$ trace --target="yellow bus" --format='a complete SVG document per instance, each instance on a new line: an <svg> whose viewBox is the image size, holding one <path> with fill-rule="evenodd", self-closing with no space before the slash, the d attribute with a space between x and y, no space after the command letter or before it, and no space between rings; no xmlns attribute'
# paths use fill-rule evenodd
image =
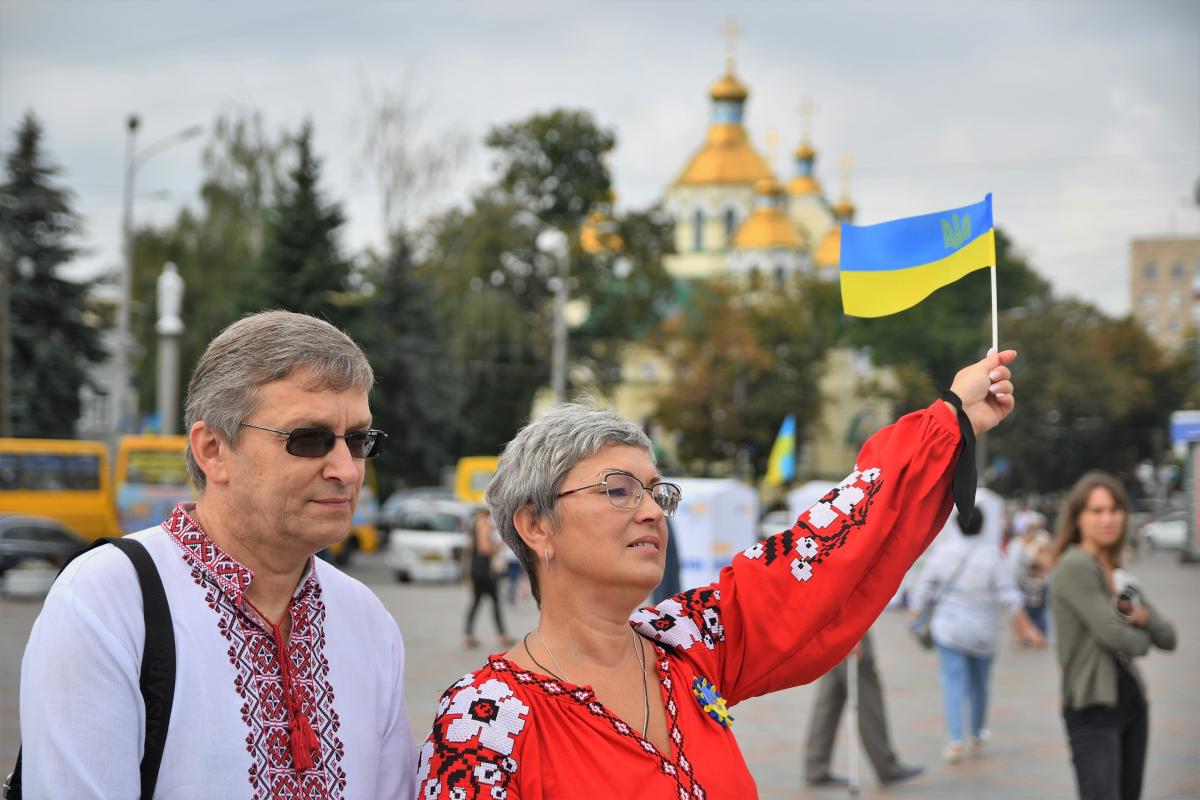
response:
<svg viewBox="0 0 1200 800"><path fill-rule="evenodd" d="M0 438L0 513L41 516L57 520L87 540L121 534L111 486L107 445L101 441L8 438Z"/></svg>
<svg viewBox="0 0 1200 800"><path fill-rule="evenodd" d="M121 528L127 534L158 525L169 515L177 503L193 499L195 495L186 471L185 454L187 439L183 436L132 435L121 437L117 445L115 479L117 512Z"/></svg>
<svg viewBox="0 0 1200 800"><path fill-rule="evenodd" d="M459 500L472 503L482 503L487 487L500 459L496 456L469 456L458 459L455 480L455 493Z"/></svg>

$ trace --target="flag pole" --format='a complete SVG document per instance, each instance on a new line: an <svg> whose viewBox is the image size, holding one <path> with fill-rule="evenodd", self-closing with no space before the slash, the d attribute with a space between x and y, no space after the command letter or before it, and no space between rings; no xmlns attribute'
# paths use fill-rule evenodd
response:
<svg viewBox="0 0 1200 800"><path fill-rule="evenodd" d="M998 323L997 300L997 271L995 263L995 259L993 256L993 264L990 269L991 295L992 344L993 351L999 352L998 343Z"/></svg>

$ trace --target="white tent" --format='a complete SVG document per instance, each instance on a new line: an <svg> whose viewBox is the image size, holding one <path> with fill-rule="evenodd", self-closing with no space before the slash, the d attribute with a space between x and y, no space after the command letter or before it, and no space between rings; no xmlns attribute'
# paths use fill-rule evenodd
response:
<svg viewBox="0 0 1200 800"><path fill-rule="evenodd" d="M672 545L678 548L681 584L686 589L715 582L721 568L729 564L737 553L756 543L756 527L759 514L757 493L750 486L731 479L671 478L682 490L682 502L672 522L675 537Z"/></svg>

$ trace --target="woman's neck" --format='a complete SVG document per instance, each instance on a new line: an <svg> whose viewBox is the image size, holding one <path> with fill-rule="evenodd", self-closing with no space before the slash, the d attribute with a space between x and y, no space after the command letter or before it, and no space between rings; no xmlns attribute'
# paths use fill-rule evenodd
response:
<svg viewBox="0 0 1200 800"><path fill-rule="evenodd" d="M580 667L613 668L629 657L631 632L629 618L635 607L618 607L611 603L604 605L589 605L579 602L580 594L567 598L543 598L542 611L537 630L543 644L552 650L556 658L565 663L569 661Z"/></svg>

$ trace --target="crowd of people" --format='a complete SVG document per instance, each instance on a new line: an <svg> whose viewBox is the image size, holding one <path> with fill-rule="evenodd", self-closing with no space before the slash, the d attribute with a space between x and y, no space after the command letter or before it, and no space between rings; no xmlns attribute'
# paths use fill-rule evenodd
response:
<svg viewBox="0 0 1200 800"><path fill-rule="evenodd" d="M986 740L987 680L1001 621L1012 613L1033 646L1045 639L1048 561L1036 532L1014 566L974 543L974 438L1001 423L1013 409L1012 351L994 352L961 370L943 397L875 433L865 444L851 474L783 531L738 553L716 582L641 605L661 583L680 487L661 476L643 429L607 410L566 403L527 424L505 447L470 536L472 601L465 621L466 644L474 646L474 617L487 598L505 650L451 684L439 700L404 696L405 646L395 622L370 590L314 555L347 534L368 459L383 451L388 434L371 426L371 367L354 341L322 320L285 312L262 312L232 324L208 345L189 383L186 403L187 465L199 498L179 505L162 525L127 537L133 550L100 544L69 563L50 591L24 653L21 678L21 753L17 797L130 797L529 798L546 797L750 798L758 793L730 725L738 701L833 676L847 657L870 660L868 630L957 505L965 539L930 556L914 598L916 606L937 600L932 623L945 696L948 761L962 756ZM1146 689L1132 660L1152 647L1174 648L1174 630L1120 565L1127 502L1112 485L1086 475L1067 504L1048 595L1063 678L1063 710L1082 797L1137 797L1146 744ZM521 639L507 638L495 572L502 545L525 574L540 617ZM869 751L884 782L918 775L892 752L886 738ZM430 731L419 748L408 724L408 702L436 704Z"/></svg>

